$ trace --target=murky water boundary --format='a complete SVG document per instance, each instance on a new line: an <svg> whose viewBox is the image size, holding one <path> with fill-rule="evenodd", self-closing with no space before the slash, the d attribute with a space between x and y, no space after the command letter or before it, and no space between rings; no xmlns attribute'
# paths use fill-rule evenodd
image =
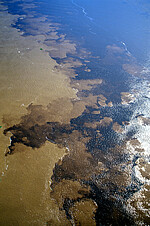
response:
<svg viewBox="0 0 150 226"><path fill-rule="evenodd" d="M137 132L136 127L132 128L131 124L138 99L136 92L122 92L117 92L114 100L112 89L111 92L106 92L107 82L101 75L96 79L83 79L79 78L79 71L86 73L91 73L92 69L87 66L94 59L98 59L85 49L78 49L77 43L73 43L65 37L65 34L59 34L59 24L49 22L43 18L33 18L28 15L20 20L25 20L26 26L25 30L23 34L25 36L29 33L34 33L34 39L38 41L42 46L40 50L48 52L50 56L56 60L59 64L54 67L53 72L56 73L62 72L68 75L70 79L70 83L77 96L73 98L60 98L47 104L46 106L41 105L31 104L27 107L27 114L21 117L20 122L7 128L4 133L12 132L11 144L6 155L15 153L20 149L19 145L36 149L40 148L47 142L57 144L59 148L66 148L68 152L62 159L57 162L53 171L51 187L52 189L51 196L58 204L60 211L64 212L69 223L74 224L87 224L91 225L100 224L113 224L133 225L140 220L146 224L149 221L147 213L137 208L133 197L140 192L146 192L147 182L139 179L136 169L138 164L147 164L146 159L141 162L143 150L136 136ZM142 68L136 64L136 61L125 49L115 45L107 46L105 57L101 64L104 68L110 64L114 66L120 64L124 72L141 77ZM137 120L142 120L144 124L149 125L149 119L136 114ZM52 219L47 221L49 225L54 224L56 220ZM147 197L144 202L146 208L147 202ZM121 59L118 63L118 54Z"/></svg>

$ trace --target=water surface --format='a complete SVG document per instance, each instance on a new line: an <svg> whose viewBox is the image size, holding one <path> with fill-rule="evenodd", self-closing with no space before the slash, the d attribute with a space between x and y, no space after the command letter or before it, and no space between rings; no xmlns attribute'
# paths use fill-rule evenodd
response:
<svg viewBox="0 0 150 226"><path fill-rule="evenodd" d="M2 60L3 70L12 81L8 87L2 72L1 77L4 90L12 88L11 95L7 90L5 99L1 98L3 105L12 99L11 103L1 111L3 139L2 154L2 191L8 186L12 187L13 183L10 178L14 173L20 177L20 162L24 162L24 171L27 165L24 155L29 156L33 170L28 170L24 178L27 184L20 187L20 179L14 189L20 200L28 199L29 207L25 205L25 201L17 201L24 206L20 211L20 217L15 217L17 223L26 225L34 222L34 224L65 225L149 225L149 151L150 145L149 141L150 121L149 108L150 104L149 95L149 57L150 47L149 42L150 38L149 27L149 2L145 0L142 4L137 0L129 1L98 1L82 0L44 1L8 1L2 2L2 19L7 16L8 20L2 20L2 26L1 30L6 36L5 41L1 35ZM37 194L31 189L28 198L24 188L32 185L37 187ZM1 220L3 224L14 218L15 210L7 220L5 213ZM34 182L36 173L31 173L39 171L40 178L39 185ZM11 208L17 204L15 194L11 199ZM44 201L39 202L41 207L39 211L37 196L40 192L39 198ZM10 194L9 188L2 201ZM23 219L22 215L25 210L27 213ZM41 218L37 217L40 210ZM36 165L35 161L36 155L38 159ZM10 208L9 204L3 206ZM11 52L12 57L7 53ZM10 136L10 145L8 140Z"/></svg>

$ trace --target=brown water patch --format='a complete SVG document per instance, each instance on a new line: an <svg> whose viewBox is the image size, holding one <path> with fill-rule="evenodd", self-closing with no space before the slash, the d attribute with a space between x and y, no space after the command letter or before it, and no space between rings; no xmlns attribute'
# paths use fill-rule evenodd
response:
<svg viewBox="0 0 150 226"><path fill-rule="evenodd" d="M150 165L146 164L142 166L145 168L141 169L141 173L144 178L150 180L150 173L149 175L150 169Z"/></svg>
<svg viewBox="0 0 150 226"><path fill-rule="evenodd" d="M73 106L72 102L70 98L65 98L61 97L63 98L58 98L57 100L53 101L50 103L45 107L41 105L36 105L30 104L27 108L28 114L22 117L21 122L29 126L32 126L36 124L41 125L42 125L49 121L54 122L56 121L62 123L69 123L70 121L70 115L71 115L73 110ZM31 123L30 124L30 125L27 124Z"/></svg>
<svg viewBox="0 0 150 226"><path fill-rule="evenodd" d="M104 64L113 65L117 64L118 66L118 63L122 63L122 61L127 60L124 58L128 57L127 58L129 57L126 53L125 49L118 46L114 44L113 45L109 45L106 47L106 51L105 56L102 60L102 61Z"/></svg>
<svg viewBox="0 0 150 226"><path fill-rule="evenodd" d="M88 122L83 124L85 125L83 126L95 129L100 125L100 122L92 122L94 123L90 122Z"/></svg>
<svg viewBox="0 0 150 226"><path fill-rule="evenodd" d="M128 201L129 208L131 209L133 216L134 214L136 224L139 225L143 224L145 225L149 225L150 220L149 213L149 203L150 195L149 193L150 187L149 185L145 185L141 191L134 194L131 200L130 198Z"/></svg>
<svg viewBox="0 0 150 226"><path fill-rule="evenodd" d="M111 126L112 122L113 122L112 118L108 117L104 117L103 119L96 121L90 122L86 122L84 123L84 127L89 128L95 129L96 132L98 137L102 136L101 131L101 129L106 128L110 126ZM94 114L96 115L98 114L99 116L100 112L99 111L95 112L94 110Z"/></svg>
<svg viewBox="0 0 150 226"><path fill-rule="evenodd" d="M122 48L117 46L118 45L112 44L114 45L109 45L106 47L108 51L109 51L113 53L123 53L126 51Z"/></svg>
<svg viewBox="0 0 150 226"><path fill-rule="evenodd" d="M79 55L81 59L88 59L89 57L90 55L91 57L91 52L84 48L81 48L79 51ZM94 58L94 57L93 56L93 58ZM98 56L98 58L99 58L99 57Z"/></svg>
<svg viewBox="0 0 150 226"><path fill-rule="evenodd" d="M123 129L121 125L119 125L116 121L113 125L113 127L112 127L114 131L118 133L122 133L123 131Z"/></svg>
<svg viewBox="0 0 150 226"><path fill-rule="evenodd" d="M87 68L86 67L85 72L91 72L91 69Z"/></svg>
<svg viewBox="0 0 150 226"><path fill-rule="evenodd" d="M18 15L12 16L5 11L0 13L0 17L1 33L0 37L1 41L0 47L1 51L0 56L0 81L1 85L0 92L0 102L1 106L0 111L0 118L1 124L0 137L1 141L0 146L0 166L1 176L0 180L1 186L1 192L0 223L3 225L9 225L10 223L14 225L41 225L51 218L55 225L60 225L60 221L66 223L65 216L59 210L56 204L49 197L50 190L49 183L55 163L65 154L67 148L58 148L58 146L46 141L44 137L38 140L41 133L39 127L46 123L46 119L54 120L54 115L58 110L57 120L62 121L62 114L68 115L72 108L72 104L68 98L76 98L75 92L70 86L70 81L66 75L61 72L52 71L58 64L49 57L48 53L40 50L40 48L44 48L44 44L38 42L44 38L40 35L35 37L31 36L25 37L21 36L23 33L11 27L11 24L14 24L20 16ZM5 137L2 131L9 127L13 127L14 139L18 139L11 148L16 153L9 158L9 156L5 157L4 153L8 151L7 148L10 144L10 132ZM45 23L45 18L41 18L34 21L31 17L32 24L34 22L36 27L39 23L44 32L48 31L49 25L47 24L43 30L43 23ZM54 110L49 118L48 113L51 103ZM55 109L55 100L60 106L61 110ZM66 100L57 101L60 98L64 98ZM34 150L30 147L30 143L34 146ZM33 109L31 103L37 106ZM29 129L35 127L35 132ZM30 141L31 135L33 138L33 143ZM65 121L69 121L67 115ZM41 34L38 30L36 34ZM65 101L65 106L61 103ZM30 138L27 134L29 130ZM35 125L37 123L37 129Z"/></svg>
<svg viewBox="0 0 150 226"><path fill-rule="evenodd" d="M101 113L100 110L95 111L97 110L93 111L92 110L92 114L99 115Z"/></svg>
<svg viewBox="0 0 150 226"><path fill-rule="evenodd" d="M91 200L85 200L87 199L83 200L83 198L80 202L76 202L73 207L70 208L69 212L72 217L74 222L75 222L75 225L83 225L92 226L96 225L96 223L94 219L95 214L97 207L95 203Z"/></svg>
<svg viewBox="0 0 150 226"><path fill-rule="evenodd" d="M98 104L97 104L99 96L100 96L102 95L95 96L91 93L90 93L86 96L85 97L83 92L78 92L77 94L78 98L77 99L73 101L74 111L72 113L74 112L74 114L72 114L72 117L76 117L78 112L78 115L81 115L85 110L88 111L87 107L89 106L95 108L95 109L99 110ZM97 111L97 112L98 113L100 111Z"/></svg>
<svg viewBox="0 0 150 226"><path fill-rule="evenodd" d="M113 121L112 118L108 117L104 117L104 119L100 120L99 126L100 125L102 127L106 127L110 125Z"/></svg>
<svg viewBox="0 0 150 226"><path fill-rule="evenodd" d="M45 36L44 42L43 42L46 47L46 51L48 51L51 57L56 58L57 58L61 59L66 58L68 53L75 54L76 54L76 44L71 42L71 41L66 38L66 35L58 35L57 29L58 31L59 27L59 23L58 25L54 24L52 24L53 26L51 27L49 23L49 32L45 31L46 35ZM42 35L42 31L39 26L38 30L39 29L41 33ZM32 27L32 25L29 21L29 23ZM34 29L34 26L33 27ZM68 65L68 62L67 63Z"/></svg>
<svg viewBox="0 0 150 226"><path fill-rule="evenodd" d="M134 139L130 139L128 142L129 146L131 146L131 150L132 149L138 153L144 152L144 150L141 146L141 144L135 137ZM139 162L139 159L138 160Z"/></svg>
<svg viewBox="0 0 150 226"><path fill-rule="evenodd" d="M108 103L108 107L113 107L113 103L111 101Z"/></svg>
<svg viewBox="0 0 150 226"><path fill-rule="evenodd" d="M27 9L32 9L36 8L35 4L34 4L30 2L30 3L19 4L19 6L22 6L25 12L26 10ZM15 2L15 1L14 0L14 2Z"/></svg>
<svg viewBox="0 0 150 226"><path fill-rule="evenodd" d="M129 125L131 123L128 121L122 121L122 125Z"/></svg>
<svg viewBox="0 0 150 226"><path fill-rule="evenodd" d="M63 220L64 216L60 213L58 208L54 201L49 197L50 190L49 183L55 164L65 153L65 149L61 149L57 147L58 146L50 143L51 142L46 142L43 148L31 150L33 149L22 144L16 144L16 149L17 153L11 156L11 158L7 157L8 165L7 173L2 177L1 186L1 199L0 213L1 211L0 219L1 225L41 225L45 224L49 218L52 218L55 224L55 225L59 225L59 221L64 222Z"/></svg>
<svg viewBox="0 0 150 226"><path fill-rule="evenodd" d="M61 41L58 42L57 40L57 42L53 40L51 42L51 40L49 41L45 41L44 44L46 44L48 46L52 46L52 47L49 51L51 57L55 58L59 57L60 58L66 58L68 52L69 53L74 54L76 50L76 45L72 43L71 44L69 40L65 40L61 42Z"/></svg>
<svg viewBox="0 0 150 226"><path fill-rule="evenodd" d="M73 87L79 90L80 91L87 90L91 91L90 90L95 87L99 84L102 84L102 79L95 79L91 80L89 79L87 80L75 80L71 82L73 83L71 83Z"/></svg>
<svg viewBox="0 0 150 226"><path fill-rule="evenodd" d="M91 154L87 152L85 145L89 138L84 138L80 132L76 131L75 131L70 134L69 136L69 140L67 140L67 145L69 149L70 150L68 155L65 156L65 158L63 158L62 162L55 166L53 178L54 181L61 181L63 178L68 179L86 179L88 180L95 170L95 168L96 164L94 162Z"/></svg>
<svg viewBox="0 0 150 226"><path fill-rule="evenodd" d="M55 68L56 71L61 71L71 78L75 78L77 75L75 71L75 68L78 67L82 66L82 62L78 60L74 59L70 57L66 57L68 58L64 58L59 65L58 64Z"/></svg>
<svg viewBox="0 0 150 226"><path fill-rule="evenodd" d="M58 68L62 70L62 69L66 71L68 74L68 69L69 71L70 72L75 72L74 71L74 69L73 68L82 66L82 62L80 60L69 57L65 58L67 59L62 59L64 60L60 63ZM70 74L70 76L73 76L74 73L71 74L71 73Z"/></svg>
<svg viewBox="0 0 150 226"><path fill-rule="evenodd" d="M140 147L141 145L141 143L136 139L132 139L129 141L132 146L136 147Z"/></svg>
<svg viewBox="0 0 150 226"><path fill-rule="evenodd" d="M47 23L47 18L45 17L36 17L38 18L33 17L33 15L28 14L28 16L23 18L24 23L28 24L29 25L24 27L24 32L29 33L27 34L32 34L33 36L42 35L46 35L46 33L51 31L52 28L52 30L54 29L52 23L48 22ZM21 25L18 25L18 28L21 28ZM25 11L26 13L26 10ZM27 11L28 13L28 10Z"/></svg>
<svg viewBox="0 0 150 226"><path fill-rule="evenodd" d="M27 125L23 123L19 124L21 125L16 125L5 130L3 134L7 134L7 132L11 132L13 134L11 137L11 144L9 147L9 151L5 154L12 154L15 150L15 144L18 143L22 143L27 146L29 146L33 148L38 148L42 146L46 141L47 140L49 140L53 142L56 142L57 136L62 136L65 140L66 136L66 132L69 133L72 131L70 126L64 125L60 125L59 123L53 122L49 123L49 122L41 126L37 124L32 125L32 123L34 122L30 121L29 122ZM58 138L57 142L61 144L61 140L59 141L60 138Z"/></svg>
<svg viewBox="0 0 150 226"><path fill-rule="evenodd" d="M120 47L114 44L112 45L108 45L106 48L105 57L100 61L106 65L120 65L124 71L130 74L131 75L137 76L139 77L143 77L144 73L143 74L144 70L143 67L140 65L139 64L134 56L124 47Z"/></svg>
<svg viewBox="0 0 150 226"><path fill-rule="evenodd" d="M122 104L125 105L130 103L134 101L135 99L134 95L127 92L121 92L121 94Z"/></svg>
<svg viewBox="0 0 150 226"><path fill-rule="evenodd" d="M56 184L52 192L51 191L51 196L57 203L61 211L61 212L65 212L67 217L70 221L71 223L75 223L75 225L80 225L84 223L86 223L86 225L96 225L94 218L94 211L95 213L97 207L95 203L91 200L89 200L85 198L84 197L88 195L90 191L90 187L89 186L81 185L79 181L65 180L63 179L60 183Z"/></svg>
<svg viewBox="0 0 150 226"><path fill-rule="evenodd" d="M141 75L141 71L142 73L143 68L137 64L123 64L123 69L128 72L128 73L132 75L137 76Z"/></svg>
<svg viewBox="0 0 150 226"><path fill-rule="evenodd" d="M139 121L140 122L145 125L150 125L150 118L146 118L142 116L138 116L140 117L137 117Z"/></svg>
<svg viewBox="0 0 150 226"><path fill-rule="evenodd" d="M99 95L98 102L99 105L103 107L107 106L106 102L107 98L102 95Z"/></svg>
<svg viewBox="0 0 150 226"><path fill-rule="evenodd" d="M67 199L69 199L75 202L76 201L84 197L84 195L89 194L90 190L90 188L86 186L80 184L78 181L66 180L63 179L61 182L55 185L55 189L51 192L51 197L55 198L56 202L60 209L63 209L64 201Z"/></svg>

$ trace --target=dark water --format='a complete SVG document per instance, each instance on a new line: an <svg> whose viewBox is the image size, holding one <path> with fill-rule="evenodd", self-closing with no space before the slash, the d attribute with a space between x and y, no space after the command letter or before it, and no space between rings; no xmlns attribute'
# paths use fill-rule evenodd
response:
<svg viewBox="0 0 150 226"><path fill-rule="evenodd" d="M13 26L24 32L23 36L27 36L45 35L45 39L43 43L48 46L58 46L58 52L62 50L62 44L61 35L65 35L65 39L71 43L76 45L76 51L66 51L66 57L60 57L58 53L49 51L49 55L58 62L59 65L79 60L83 65L72 65L73 72L76 76L69 75L72 85L75 84L77 89L77 83L82 84L86 80L90 89L84 87L77 93L78 97L85 101L85 110L78 117L70 119L70 124L61 124L58 122L48 122L42 126L37 124L31 127L25 124L30 118L30 114L25 117L20 124L7 129L5 132L12 131L12 140L8 154L15 152L15 143L22 143L33 148L38 148L48 140L59 145L65 146L71 150L70 156L65 157L60 164L56 164L54 170L52 187L54 188L54 198L55 196L55 188L60 183L64 184L64 180L69 181L79 181L86 186L90 186L91 192L83 195L81 199L72 199L68 196L62 204L68 220L72 221L72 216L70 210L74 204L82 200L89 199L95 201L98 206L95 216L97 225L132 225L136 224L133 216L125 208L126 202L133 194L140 190L142 186L142 182L133 175L133 169L138 156L129 163L129 153L126 152L126 144L130 139L134 139L137 132L136 126L128 130L125 135L121 137L114 129L114 122L123 128L131 121L137 106L137 102L128 103L128 105L122 105L122 92L130 92L132 83L135 78L137 83L143 82L142 73L143 68L149 58L150 46L150 3L146 0L142 2L134 0L129 1L109 0L66 0L62 1L58 0L54 0L48 1L44 0L39 2L37 1L19 1L15 2L7 1L4 4L8 6L8 12L12 14L18 14L21 16ZM52 23L51 28L57 31L58 38L50 38L50 32L43 29L45 23L50 21ZM43 16L46 17L46 21L35 24L32 20ZM80 162L79 160L82 148L84 150L85 158L88 163ZM103 83L96 83L91 86L89 80L94 81L97 79L102 79ZM23 8L25 3L29 4L34 3L35 8ZM97 169L100 161L104 166L100 174ZM131 169L125 174L123 169L130 164ZM90 95L97 100L89 104ZM142 221L148 222L146 217L142 215ZM136 69L138 71L137 78L134 77ZM35 107L31 108L31 115ZM22 15L27 15L22 20ZM112 103L111 108L108 103Z"/></svg>

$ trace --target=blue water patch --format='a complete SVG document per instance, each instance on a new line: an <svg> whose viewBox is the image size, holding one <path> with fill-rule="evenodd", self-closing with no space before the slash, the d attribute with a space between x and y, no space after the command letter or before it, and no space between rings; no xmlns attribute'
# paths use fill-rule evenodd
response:
<svg viewBox="0 0 150 226"><path fill-rule="evenodd" d="M150 50L150 44L148 40L150 39L150 32L149 34L150 26L149 22L150 16L150 6L149 1L146 0L144 3L136 0L129 1L125 1L115 0L114 1L108 0L95 0L94 2L90 0L74 0L74 3L83 8L86 13L89 17L93 18L93 23L97 26L97 30L101 30L103 29L116 39L116 40L126 42L130 52L137 57L141 61L143 61L143 57L145 59Z"/></svg>

